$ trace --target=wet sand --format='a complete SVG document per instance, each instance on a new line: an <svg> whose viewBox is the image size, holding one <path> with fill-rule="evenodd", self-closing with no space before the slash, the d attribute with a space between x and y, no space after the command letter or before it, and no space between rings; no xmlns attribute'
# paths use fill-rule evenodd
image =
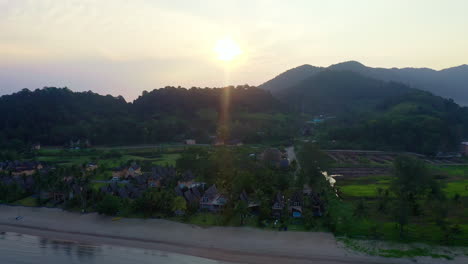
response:
<svg viewBox="0 0 468 264"><path fill-rule="evenodd" d="M315 232L280 232L240 227L212 227L206 228L159 219L123 219L112 222L112 218L95 214L82 214L67 212L60 209L17 207L0 205L0 231L13 232L69 241L93 244L104 244L131 247L152 249L236 263L388 263L415 263L408 259L393 259L378 257L374 257L348 251L329 233ZM418 258L418 263L466 263L467 258L445 261L440 259ZM16 220L16 216L23 216L21 220Z"/></svg>

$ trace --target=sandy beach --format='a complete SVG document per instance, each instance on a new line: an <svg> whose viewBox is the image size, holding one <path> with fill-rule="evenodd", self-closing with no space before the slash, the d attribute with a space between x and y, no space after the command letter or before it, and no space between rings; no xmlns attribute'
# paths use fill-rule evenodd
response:
<svg viewBox="0 0 468 264"><path fill-rule="evenodd" d="M140 248L153 249L235 263L383 263L415 263L409 259L393 259L369 256L347 250L337 241L332 234L316 232L279 232L240 227L212 227L206 228L159 219L123 219L112 222L112 218L95 214L82 214L67 212L60 209L17 207L0 205L0 231L26 234L55 239L94 244L104 244ZM418 263L467 263L468 258L461 257L451 261L440 259L425 258L418 258ZM16 216L22 216L21 220L16 220Z"/></svg>

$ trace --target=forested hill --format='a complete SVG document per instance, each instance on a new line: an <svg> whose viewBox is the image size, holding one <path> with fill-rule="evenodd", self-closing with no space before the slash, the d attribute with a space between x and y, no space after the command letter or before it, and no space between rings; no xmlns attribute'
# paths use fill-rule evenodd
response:
<svg viewBox="0 0 468 264"><path fill-rule="evenodd" d="M227 103L228 110L236 112L243 111L253 113L259 112L264 113L270 113L282 111L282 104L268 92L254 87L246 86L236 86L238 87L216 88L193 88L189 89L169 87L162 89L156 89L150 92L145 92L133 102L135 111L147 117L156 116L167 114L189 117L196 117L199 110L213 110L218 111L220 107L227 106L222 104Z"/></svg>
<svg viewBox="0 0 468 264"><path fill-rule="evenodd" d="M461 107L449 99L445 99L427 92L412 88L400 83L383 81L370 78L351 71L340 71L324 70L302 81L286 90L278 91L275 95L296 112L307 114L331 116L336 117L327 121L316 133L320 134L321 142L335 142L334 144L323 146L327 148L351 148L404 151L434 154L440 151L457 151L460 141L468 139L468 111L466 107Z"/></svg>
<svg viewBox="0 0 468 264"><path fill-rule="evenodd" d="M468 65L463 65L438 71L426 68L377 68L369 67L355 61L339 63L328 67L317 67L309 65L303 65L289 70L283 73L259 86L259 88L271 91L273 94L282 90L287 90L301 81L311 77L318 73L326 70L331 71L350 71L361 74L365 76L379 80L399 82L415 88L428 91L432 93L446 98L450 98L462 105L468 105Z"/></svg>
<svg viewBox="0 0 468 264"><path fill-rule="evenodd" d="M468 139L468 110L447 99L398 83L375 80L350 71L330 71L326 70L302 81L285 91L278 92L275 97L265 90L247 86L220 88L193 88L189 89L170 87L145 92L135 101L128 103L121 97L105 96L90 92L73 92L66 88L47 88L31 91L26 89L14 94L0 97L0 112L2 116L0 124L0 148L15 148L22 144L65 145L72 140L87 139L94 145L112 145L149 144L169 142L181 142L185 139L194 139L201 143L210 143L219 138L247 143L257 143L277 141L287 142L299 134L305 118L320 114L333 118L329 119L315 131L314 136L320 142L325 142L327 148L351 148L408 151L431 154L441 151L456 151L460 141Z"/></svg>
<svg viewBox="0 0 468 264"><path fill-rule="evenodd" d="M65 145L71 140L88 139L93 144L136 144L181 141L186 138L194 138L208 143L211 136L216 135L218 127L218 119L224 96L229 95L231 118L233 120L231 137L242 140L248 140L256 132L279 126L277 120L287 121L278 117L283 111L282 105L269 92L249 86L240 86L227 88L209 89L194 88L190 89L168 87L145 93L132 103L127 103L122 97L104 96L90 92L74 92L66 88L45 88L32 91L25 89L17 93L0 97L0 111L2 118L0 124L0 146L24 143L30 144L38 142L44 145Z"/></svg>
<svg viewBox="0 0 468 264"><path fill-rule="evenodd" d="M414 90L402 84L391 82L385 82L366 77L356 73L348 71L323 71L313 76L302 81L288 89L277 92L277 96L287 104L295 107L297 111L315 114L339 114L351 111L369 111L384 99L392 97L404 95Z"/></svg>

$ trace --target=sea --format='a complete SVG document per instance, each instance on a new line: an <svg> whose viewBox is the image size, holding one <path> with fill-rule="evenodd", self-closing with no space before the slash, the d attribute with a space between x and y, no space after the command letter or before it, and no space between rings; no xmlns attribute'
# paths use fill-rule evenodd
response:
<svg viewBox="0 0 468 264"><path fill-rule="evenodd" d="M122 264L126 263L139 264L154 263L169 264L183 264L187 263L202 264L225 264L225 262L196 257L154 250L116 246L106 245L95 245L51 239L28 235L10 232L0 232L0 264L27 264L31 263L52 264L72 264L76 263L105 264Z"/></svg>

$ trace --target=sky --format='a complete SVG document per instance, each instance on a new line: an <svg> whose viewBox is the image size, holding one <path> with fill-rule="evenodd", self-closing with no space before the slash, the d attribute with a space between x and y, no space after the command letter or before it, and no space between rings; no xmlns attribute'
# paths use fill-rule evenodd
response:
<svg viewBox="0 0 468 264"><path fill-rule="evenodd" d="M92 91L102 94L122 95L130 102L143 92L166 86L199 87L216 87L245 84L258 85L293 67L305 64L324 66L350 60L355 60L372 67L426 67L438 70L468 63L468 0L319 0L199 0L31 0L0 0L0 94L8 94L25 88L34 89L46 86L67 87L75 91ZM215 45L224 39L230 39L242 52L232 61L219 60Z"/></svg>

